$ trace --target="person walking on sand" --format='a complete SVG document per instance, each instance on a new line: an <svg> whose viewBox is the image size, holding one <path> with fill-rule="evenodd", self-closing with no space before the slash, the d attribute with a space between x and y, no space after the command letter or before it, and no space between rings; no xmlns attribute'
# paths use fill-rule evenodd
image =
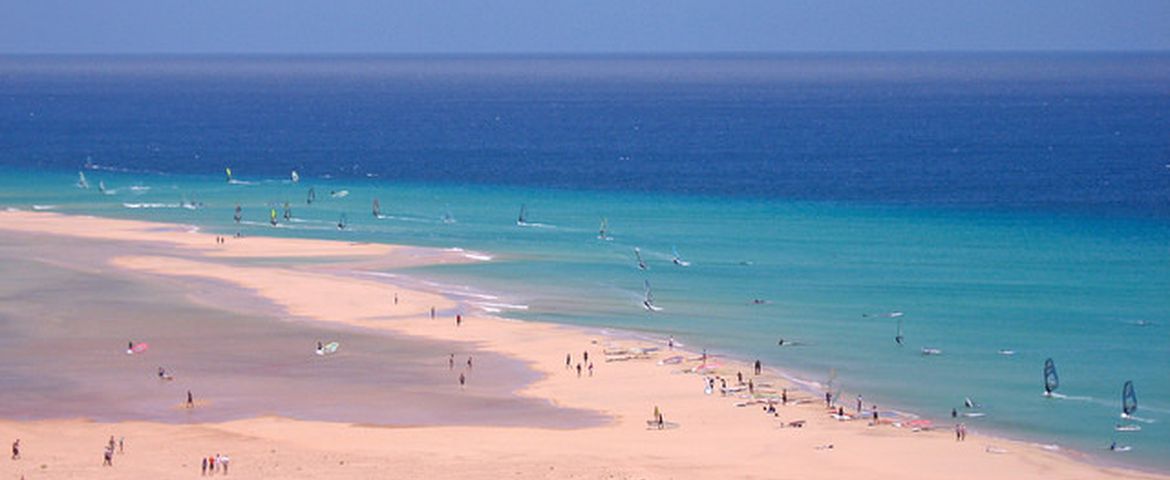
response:
<svg viewBox="0 0 1170 480"><path fill-rule="evenodd" d="M572 365L571 358L571 354L566 354L565 364L565 368L567 369L571 369Z"/></svg>
<svg viewBox="0 0 1170 480"><path fill-rule="evenodd" d="M118 442L118 453L123 455L124 451L124 436L120 436Z"/></svg>
<svg viewBox="0 0 1170 480"><path fill-rule="evenodd" d="M20 449L20 439L18 438L13 442L12 447L12 460L17 460L21 458Z"/></svg>
<svg viewBox="0 0 1170 480"><path fill-rule="evenodd" d="M432 306L430 309L430 316L431 320L434 320L436 316L436 312L435 307Z"/></svg>
<svg viewBox="0 0 1170 480"><path fill-rule="evenodd" d="M394 305L398 305L398 296L397 291L394 295Z"/></svg>
<svg viewBox="0 0 1170 480"><path fill-rule="evenodd" d="M228 475L228 470L230 463L230 458L226 455L220 456L219 462L222 466L223 473L225 476Z"/></svg>
<svg viewBox="0 0 1170 480"><path fill-rule="evenodd" d="M454 366L454 355L452 352L449 357L449 370L453 370Z"/></svg>
<svg viewBox="0 0 1170 480"><path fill-rule="evenodd" d="M193 396L192 392L188 389L187 394L186 408L193 408L194 406Z"/></svg>
<svg viewBox="0 0 1170 480"><path fill-rule="evenodd" d="M580 378L582 374L582 367L581 363L577 363L576 366L576 370L578 378Z"/></svg>
<svg viewBox="0 0 1170 480"><path fill-rule="evenodd" d="M878 424L879 420L879 414L878 407L876 404L872 406L872 420L875 425Z"/></svg>
<svg viewBox="0 0 1170 480"><path fill-rule="evenodd" d="M116 444L115 437L111 435L108 442L108 448L112 453L115 449Z"/></svg>
<svg viewBox="0 0 1170 480"><path fill-rule="evenodd" d="M588 365L588 375L589 377L593 377L594 366L592 362L591 361Z"/></svg>
<svg viewBox="0 0 1170 480"><path fill-rule="evenodd" d="M742 372L737 372L737 384L741 385L745 382L743 382L743 377Z"/></svg>
<svg viewBox="0 0 1170 480"><path fill-rule="evenodd" d="M761 361L757 359L754 364L754 371L755 375L760 375L762 370L762 366Z"/></svg>
<svg viewBox="0 0 1170 480"><path fill-rule="evenodd" d="M860 415L862 411L863 405L863 399L862 395L858 395L856 401L856 412Z"/></svg>
<svg viewBox="0 0 1170 480"><path fill-rule="evenodd" d="M206 476L208 472L208 458L206 457L202 457L202 471L201 475Z"/></svg>
<svg viewBox="0 0 1170 480"><path fill-rule="evenodd" d="M213 457L208 457L207 459L209 467L209 475L214 476L216 469L216 465L215 458Z"/></svg>
<svg viewBox="0 0 1170 480"><path fill-rule="evenodd" d="M113 451L113 447L106 447L103 456L103 466L112 466Z"/></svg>
<svg viewBox="0 0 1170 480"><path fill-rule="evenodd" d="M668 349L672 351L674 347L674 338L672 334L668 340Z"/></svg>
<svg viewBox="0 0 1170 480"><path fill-rule="evenodd" d="M473 368L473 365L472 358L470 355L467 360L466 365L469 370Z"/></svg>
<svg viewBox="0 0 1170 480"><path fill-rule="evenodd" d="M466 379L465 375L466 374L462 373L459 376L459 383L462 390L465 387Z"/></svg>
<svg viewBox="0 0 1170 480"><path fill-rule="evenodd" d="M456 327L461 326L462 321L461 314L457 314L456 317Z"/></svg>
<svg viewBox="0 0 1170 480"><path fill-rule="evenodd" d="M786 388L782 389L782 396L781 394L782 405L786 405L788 400Z"/></svg>
<svg viewBox="0 0 1170 480"><path fill-rule="evenodd" d="M588 362L589 361L589 357L587 349L586 351L583 351L583 360L584 362Z"/></svg>
<svg viewBox="0 0 1170 480"><path fill-rule="evenodd" d="M750 379L749 380L748 384L749 394L754 394L754 381Z"/></svg>
<svg viewBox="0 0 1170 480"><path fill-rule="evenodd" d="M826 391L825 396L826 407L831 409L832 405L832 396L831 392Z"/></svg>
<svg viewBox="0 0 1170 480"><path fill-rule="evenodd" d="M955 434L955 438L956 442L961 441L961 423L956 423L954 428Z"/></svg>

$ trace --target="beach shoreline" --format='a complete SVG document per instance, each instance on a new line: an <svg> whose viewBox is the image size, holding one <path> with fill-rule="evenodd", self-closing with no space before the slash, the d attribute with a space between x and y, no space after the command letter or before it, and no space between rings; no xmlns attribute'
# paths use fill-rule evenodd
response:
<svg viewBox="0 0 1170 480"><path fill-rule="evenodd" d="M104 428L132 431L128 438L198 434L223 437L240 465L233 474L323 476L331 470L311 462L299 464L295 458L248 466L243 460L271 445L292 446L293 451L361 456L371 469L351 475L376 477L379 470L406 461L400 452L371 444L411 442L413 455L439 456L453 468L428 475L442 477L485 476L459 456L468 454L503 470L516 465L519 478L552 476L544 466L587 477L614 475L651 478L700 476L837 478L848 475L930 478L943 474L956 478L1031 477L1042 473L1071 478L1167 478L1160 473L1114 468L1087 462L1074 451L1049 452L1023 442L975 434L973 443L952 441L948 425L920 434L887 425L869 426L831 420L812 391L798 395L810 405L776 405L780 420L753 410L765 404L737 408L725 404L740 398L703 393L699 375L680 375L699 353L682 348L670 355L651 342L579 327L464 314L456 301L437 293L399 288L385 279L365 281L312 269L261 265L232 265L215 260L250 258L337 258L349 261L371 260L403 267L469 260L430 248L260 237L231 240L221 248L211 241L215 235L180 226L86 217L63 223L57 213L0 212L0 230L128 242L161 242L192 252L194 257L182 258L150 254L113 257L109 263L118 269L163 278L198 278L230 282L272 302L292 316L398 333L410 337L461 342L521 361L541 377L515 393L558 406L600 412L611 419L600 426L568 428L446 426L376 427L264 417L211 424L165 425L134 421L105 425L82 420L0 421L4 434L49 439L56 428L76 438ZM176 467L175 459L199 455L174 445L141 471L122 471L133 478L151 478ZM567 352L574 359L587 349L598 367L596 379L560 365ZM677 428L658 432L642 423L658 405ZM707 373L726 377L751 368L729 355L727 363ZM770 374L744 377L756 383L776 383L785 371L769 364ZM835 457L822 462L792 462L792 453ZM51 466L40 477L91 471L80 465L63 471ZM659 360L675 355L685 357L676 366L658 365ZM387 304L390 292L403 297L391 315ZM449 451L452 438L473 440L454 442L470 451ZM606 349L627 351L623 360L604 354ZM329 438L331 444L338 437L353 437L328 446L312 439ZM50 443L52 450L72 451L58 440ZM454 326L451 314L463 315L464 325ZM53 462L85 464L61 456ZM295 474L281 469L278 464L295 465ZM428 309L434 306L441 317L431 320ZM804 426L798 429L785 426L801 419ZM603 462L613 466L598 470L592 462ZM576 453L585 459L563 459Z"/></svg>

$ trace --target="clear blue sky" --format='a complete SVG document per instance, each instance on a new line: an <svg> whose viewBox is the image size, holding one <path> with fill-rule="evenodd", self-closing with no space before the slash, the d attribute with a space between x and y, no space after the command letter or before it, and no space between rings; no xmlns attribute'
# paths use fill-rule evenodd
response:
<svg viewBox="0 0 1170 480"><path fill-rule="evenodd" d="M668 0L513 0L509 1L289 0L11 0L0 11L0 53L597 53L969 50L1170 50L1170 0L772 0L714 1Z"/></svg>

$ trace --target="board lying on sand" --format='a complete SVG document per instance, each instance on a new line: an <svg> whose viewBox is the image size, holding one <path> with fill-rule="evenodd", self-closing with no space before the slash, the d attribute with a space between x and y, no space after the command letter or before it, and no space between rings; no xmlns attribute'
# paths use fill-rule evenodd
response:
<svg viewBox="0 0 1170 480"><path fill-rule="evenodd" d="M338 342L332 342L325 345L320 349L316 350L316 354L322 356L335 353L339 349L340 345Z"/></svg>
<svg viewBox="0 0 1170 480"><path fill-rule="evenodd" d="M132 348L126 350L126 354L132 354L141 353L147 350L150 346L146 343L135 344Z"/></svg>

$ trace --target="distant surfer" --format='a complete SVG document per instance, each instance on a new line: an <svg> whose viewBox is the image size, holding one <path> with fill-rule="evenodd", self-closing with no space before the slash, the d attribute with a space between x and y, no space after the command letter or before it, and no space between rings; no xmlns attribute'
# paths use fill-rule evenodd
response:
<svg viewBox="0 0 1170 480"><path fill-rule="evenodd" d="M785 340L782 338L781 337L778 341L778 346L784 346Z"/></svg>
<svg viewBox="0 0 1170 480"><path fill-rule="evenodd" d="M900 334L895 337L895 340L898 345L902 345L903 344L904 336Z"/></svg>

